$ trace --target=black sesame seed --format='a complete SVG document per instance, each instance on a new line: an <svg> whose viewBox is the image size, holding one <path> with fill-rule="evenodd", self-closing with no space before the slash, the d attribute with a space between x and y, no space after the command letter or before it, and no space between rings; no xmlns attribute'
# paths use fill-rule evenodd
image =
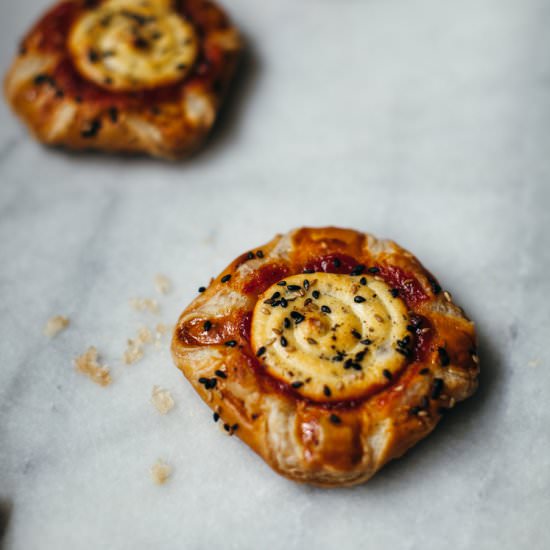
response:
<svg viewBox="0 0 550 550"><path fill-rule="evenodd" d="M314 299L318 299L320 296L320 292L318 290L314 290L312 293L312 295Z"/></svg>
<svg viewBox="0 0 550 550"><path fill-rule="evenodd" d="M336 425L340 424L341 423L341 419L338 415L334 414L331 414L329 418L330 422Z"/></svg>
<svg viewBox="0 0 550 550"><path fill-rule="evenodd" d="M285 298L281 298L280 303L280 305L282 308L286 308L288 305L288 303L286 299Z"/></svg>
<svg viewBox="0 0 550 550"><path fill-rule="evenodd" d="M220 416L217 412L214 412L213 414L213 418L214 422L217 422L219 420Z"/></svg>
<svg viewBox="0 0 550 550"><path fill-rule="evenodd" d="M217 383L217 379L216 378L212 378L208 380L209 381L205 384L205 388L208 389L213 389L216 387Z"/></svg>
<svg viewBox="0 0 550 550"><path fill-rule="evenodd" d="M271 296L270 300L274 301L274 300L278 299L281 295L281 293L277 291L278 292L276 292Z"/></svg>
<svg viewBox="0 0 550 550"><path fill-rule="evenodd" d="M301 290L301 286L297 285L288 285L287 288L290 291L297 291Z"/></svg>
<svg viewBox="0 0 550 550"><path fill-rule="evenodd" d="M304 279L303 284L304 289L307 291L309 289L310 285L310 283L308 279Z"/></svg>
<svg viewBox="0 0 550 550"><path fill-rule="evenodd" d="M361 303L366 301L366 299L364 297L360 296L355 296L354 298L354 302L357 303Z"/></svg>
<svg viewBox="0 0 550 550"><path fill-rule="evenodd" d="M198 292L201 293L205 292L206 288L203 286L202 286L198 288Z"/></svg>
<svg viewBox="0 0 550 550"><path fill-rule="evenodd" d="M204 377L200 377L198 380L199 383L206 386L206 385L209 381L209 379Z"/></svg>
<svg viewBox="0 0 550 550"><path fill-rule="evenodd" d="M355 266L350 273L351 276L356 276L360 275L364 272L365 268L365 265L361 264Z"/></svg>
<svg viewBox="0 0 550 550"><path fill-rule="evenodd" d="M376 274L380 272L380 269L377 267L371 267L367 269L368 272L372 274Z"/></svg>
<svg viewBox="0 0 550 550"><path fill-rule="evenodd" d="M96 118L87 124L87 125L81 132L81 136L84 138L90 138L95 137L101 128L102 125L100 120Z"/></svg>
<svg viewBox="0 0 550 550"><path fill-rule="evenodd" d="M352 329L351 334L357 339L361 339L362 336L360 332L355 329Z"/></svg>
<svg viewBox="0 0 550 550"><path fill-rule="evenodd" d="M205 321L203 325L203 329L204 331L208 331L212 328L212 324L211 321L207 320L208 321Z"/></svg>
<svg viewBox="0 0 550 550"><path fill-rule="evenodd" d="M406 335L403 339L399 340L396 342L399 347L403 348L407 347L410 342L410 336Z"/></svg>
<svg viewBox="0 0 550 550"><path fill-rule="evenodd" d="M444 367L449 365L450 363L450 359L449 355L447 351L444 347L438 347L438 353L441 365Z"/></svg>
<svg viewBox="0 0 550 550"><path fill-rule="evenodd" d="M330 397L331 396L331 392L330 388L326 385L324 385L323 390L323 392L326 397Z"/></svg>
<svg viewBox="0 0 550 550"><path fill-rule="evenodd" d="M239 426L236 422L235 425L234 423L231 427L231 429L233 432L237 430Z"/></svg>
<svg viewBox="0 0 550 550"><path fill-rule="evenodd" d="M303 271L304 274L311 274L315 272L313 269L309 268L305 268Z"/></svg>
<svg viewBox="0 0 550 550"><path fill-rule="evenodd" d="M399 289L395 288L390 289L391 296L395 298L399 296Z"/></svg>
<svg viewBox="0 0 550 550"><path fill-rule="evenodd" d="M297 389L303 386L304 384L304 383L300 381L295 381L297 382L294 382L290 385L294 388Z"/></svg>
<svg viewBox="0 0 550 550"><path fill-rule="evenodd" d="M343 361L344 357L344 355L340 353L336 354L338 355L333 356L331 360L334 362L339 362Z"/></svg>
<svg viewBox="0 0 550 550"><path fill-rule="evenodd" d="M362 339L360 343L366 346L370 345L371 343L372 345L372 340L371 340L367 338L368 339Z"/></svg>
<svg viewBox="0 0 550 550"><path fill-rule="evenodd" d="M364 286L367 285L367 281L366 277L362 277L360 280L360 284Z"/></svg>
<svg viewBox="0 0 550 550"><path fill-rule="evenodd" d="M362 369L362 365L356 362L353 362L351 366L351 368L352 368L357 371L361 371Z"/></svg>
<svg viewBox="0 0 550 550"><path fill-rule="evenodd" d="M282 347L286 347L288 344L288 343L287 339L283 336L281 336L280 341L280 343Z"/></svg>
<svg viewBox="0 0 550 550"><path fill-rule="evenodd" d="M407 325L406 329L410 332L415 332L416 329L415 328L413 325Z"/></svg>
<svg viewBox="0 0 550 550"><path fill-rule="evenodd" d="M225 346L231 347L235 347L237 344L236 340L230 340L226 342L225 341Z"/></svg>
<svg viewBox="0 0 550 550"><path fill-rule="evenodd" d="M231 428L229 424L224 424L223 428L224 428L225 431L229 432Z"/></svg>
<svg viewBox="0 0 550 550"><path fill-rule="evenodd" d="M288 329L289 327L290 329L291 324L290 320L286 317L285 316L283 323L284 328Z"/></svg>
<svg viewBox="0 0 550 550"><path fill-rule="evenodd" d="M355 356L355 361L359 362L363 361L364 358L367 350L363 350L365 351L358 352Z"/></svg>
<svg viewBox="0 0 550 550"><path fill-rule="evenodd" d="M55 80L50 75L44 74L39 74L34 77L33 81L35 85L38 85L46 83L50 85L51 86L55 86Z"/></svg>
<svg viewBox="0 0 550 550"><path fill-rule="evenodd" d="M254 258L254 253L252 252L248 252L247 257L248 260L250 260Z"/></svg>
<svg viewBox="0 0 550 550"><path fill-rule="evenodd" d="M424 375L425 375L430 373L430 369L428 368L424 368L419 371L419 374Z"/></svg>
<svg viewBox="0 0 550 550"><path fill-rule="evenodd" d="M117 108L113 106L108 109L108 115L110 119L113 123L116 123L118 120L118 110Z"/></svg>
<svg viewBox="0 0 550 550"><path fill-rule="evenodd" d="M89 61L92 63L96 63L99 59L99 55L98 54L95 50L91 49L90 49L87 56Z"/></svg>
<svg viewBox="0 0 550 550"><path fill-rule="evenodd" d="M259 357L263 355L266 351L266 348L263 346L259 348L256 354L257 357Z"/></svg>
<svg viewBox="0 0 550 550"><path fill-rule="evenodd" d="M216 370L215 373L219 378L225 379L227 378L227 374L223 371L219 370Z"/></svg>
<svg viewBox="0 0 550 550"><path fill-rule="evenodd" d="M444 383L443 384L443 379L439 378L434 378L431 396L432 399L438 399L440 396L442 392Z"/></svg>
<svg viewBox="0 0 550 550"><path fill-rule="evenodd" d="M351 359L347 359L344 363L343 367L346 371L347 370L353 367L354 361Z"/></svg>
<svg viewBox="0 0 550 550"><path fill-rule="evenodd" d="M391 381L393 378L392 374L388 369L384 369L382 372L385 378Z"/></svg>
<svg viewBox="0 0 550 550"><path fill-rule="evenodd" d="M258 250L256 253L257 258L261 258L260 259L264 257L264 254L262 250Z"/></svg>
<svg viewBox="0 0 550 550"><path fill-rule="evenodd" d="M221 282L224 283L228 282L231 278L231 274L227 274L221 278Z"/></svg>
<svg viewBox="0 0 550 550"><path fill-rule="evenodd" d="M436 295L440 293L442 289L440 285L435 280L430 278L428 281L432 288L434 294Z"/></svg>
<svg viewBox="0 0 550 550"><path fill-rule="evenodd" d="M283 281L278 282L277 285L280 286L285 286L287 285L286 281L283 280Z"/></svg>
<svg viewBox="0 0 550 550"><path fill-rule="evenodd" d="M331 313L331 309L328 306L324 305L322 306L321 307L321 311L324 313L329 314Z"/></svg>
<svg viewBox="0 0 550 550"><path fill-rule="evenodd" d="M303 315L296 311L292 311L290 314L290 316L294 319L296 326L305 320L305 318Z"/></svg>

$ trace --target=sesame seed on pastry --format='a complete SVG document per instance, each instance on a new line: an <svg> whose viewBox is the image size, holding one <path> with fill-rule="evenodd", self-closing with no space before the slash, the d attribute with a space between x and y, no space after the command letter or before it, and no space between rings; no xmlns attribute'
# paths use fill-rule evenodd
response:
<svg viewBox="0 0 550 550"><path fill-rule="evenodd" d="M293 480L327 487L353 485L366 481L388 461L399 456L432 431L444 411L472 394L477 387L478 363L474 325L413 255L391 242L351 230L332 228L301 228L276 237L266 245L238 257L184 310L174 331L172 349L175 363L214 412L214 420L221 422L225 430L240 437L276 471Z"/></svg>
<svg viewBox="0 0 550 550"><path fill-rule="evenodd" d="M241 47L239 35L221 9L212 2L205 0L64 0L56 5L41 18L24 39L19 52L6 76L4 84L7 101L40 141L73 149L93 149L116 152L146 153L163 158L181 158L194 152L204 141L215 120L224 95L235 69Z"/></svg>

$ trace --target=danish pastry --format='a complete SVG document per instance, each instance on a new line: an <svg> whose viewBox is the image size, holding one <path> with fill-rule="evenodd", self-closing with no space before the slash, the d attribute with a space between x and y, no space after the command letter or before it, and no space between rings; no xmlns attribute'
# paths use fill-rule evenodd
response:
<svg viewBox="0 0 550 550"><path fill-rule="evenodd" d="M64 0L47 12L23 40L20 50L5 79L5 95L12 106L40 141L75 149L93 149L121 152L145 152L158 157L181 158L195 151L205 139L214 122L224 94L235 68L241 46L239 35L226 16L212 1L202 0Z"/></svg>
<svg viewBox="0 0 550 550"><path fill-rule="evenodd" d="M293 480L324 486L346 486L364 482L391 459L396 458L432 431L445 410L471 395L477 387L478 363L474 325L414 256L393 242L347 229L329 228L301 228L276 237L264 246L239 256L210 283L181 315L173 334L172 351L175 363L214 412L214 419L221 422L227 432L237 435L279 473Z"/></svg>

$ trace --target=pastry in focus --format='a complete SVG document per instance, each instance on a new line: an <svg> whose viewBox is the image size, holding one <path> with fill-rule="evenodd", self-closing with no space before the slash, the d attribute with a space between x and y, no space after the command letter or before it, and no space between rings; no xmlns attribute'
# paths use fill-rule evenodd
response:
<svg viewBox="0 0 550 550"><path fill-rule="evenodd" d="M73 149L92 149L116 152L144 153L165 158L182 158L194 152L204 141L214 122L235 69L241 47L239 35L222 10L209 0L66 0L56 5L40 19L23 40L19 52L6 76L4 86L8 102L40 141Z"/></svg>
<svg viewBox="0 0 550 550"><path fill-rule="evenodd" d="M347 486L365 482L388 461L399 456L432 431L445 411L472 394L477 387L478 363L474 325L413 255L392 242L351 230L332 228L301 228L279 236L263 246L240 255L183 311L174 331L172 346L173 359L227 432L239 436L277 472L293 480L324 486Z"/></svg>

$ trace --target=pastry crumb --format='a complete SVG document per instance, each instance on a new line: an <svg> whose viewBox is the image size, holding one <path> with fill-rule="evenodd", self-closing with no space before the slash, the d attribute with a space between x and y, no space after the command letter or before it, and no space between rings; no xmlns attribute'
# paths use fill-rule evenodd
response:
<svg viewBox="0 0 550 550"><path fill-rule="evenodd" d="M137 311L148 311L157 314L159 311L159 306L157 300L153 299L145 298L132 298L129 302L132 308Z"/></svg>
<svg viewBox="0 0 550 550"><path fill-rule="evenodd" d="M174 407L175 403L171 393L167 390L155 385L152 390L151 401L160 414L165 415Z"/></svg>
<svg viewBox="0 0 550 550"><path fill-rule="evenodd" d="M151 331L148 327L142 326L138 331L138 335L137 339L140 343L145 344L151 343L153 340L153 335Z"/></svg>
<svg viewBox="0 0 550 550"><path fill-rule="evenodd" d="M128 339L127 344L127 348L123 354L123 362L128 365L136 362L140 360L143 356L143 349L140 340Z"/></svg>
<svg viewBox="0 0 550 550"><path fill-rule="evenodd" d="M170 476L172 472L172 468L167 464L163 461L159 459L151 468L151 476L155 484L160 485L164 484Z"/></svg>
<svg viewBox="0 0 550 550"><path fill-rule="evenodd" d="M98 350L92 346L87 349L85 353L74 359L74 366L77 371L87 376L96 383L102 386L106 386L110 384L112 380L110 374L109 367L102 365L98 362Z"/></svg>
<svg viewBox="0 0 550 550"><path fill-rule="evenodd" d="M43 332L44 335L52 338L54 337L68 326L70 322L68 318L61 315L56 315L49 319L44 327Z"/></svg>
<svg viewBox="0 0 550 550"><path fill-rule="evenodd" d="M158 293L162 294L166 294L170 292L172 288L172 284L170 280L167 276L161 274L157 274L154 279L155 287Z"/></svg>

